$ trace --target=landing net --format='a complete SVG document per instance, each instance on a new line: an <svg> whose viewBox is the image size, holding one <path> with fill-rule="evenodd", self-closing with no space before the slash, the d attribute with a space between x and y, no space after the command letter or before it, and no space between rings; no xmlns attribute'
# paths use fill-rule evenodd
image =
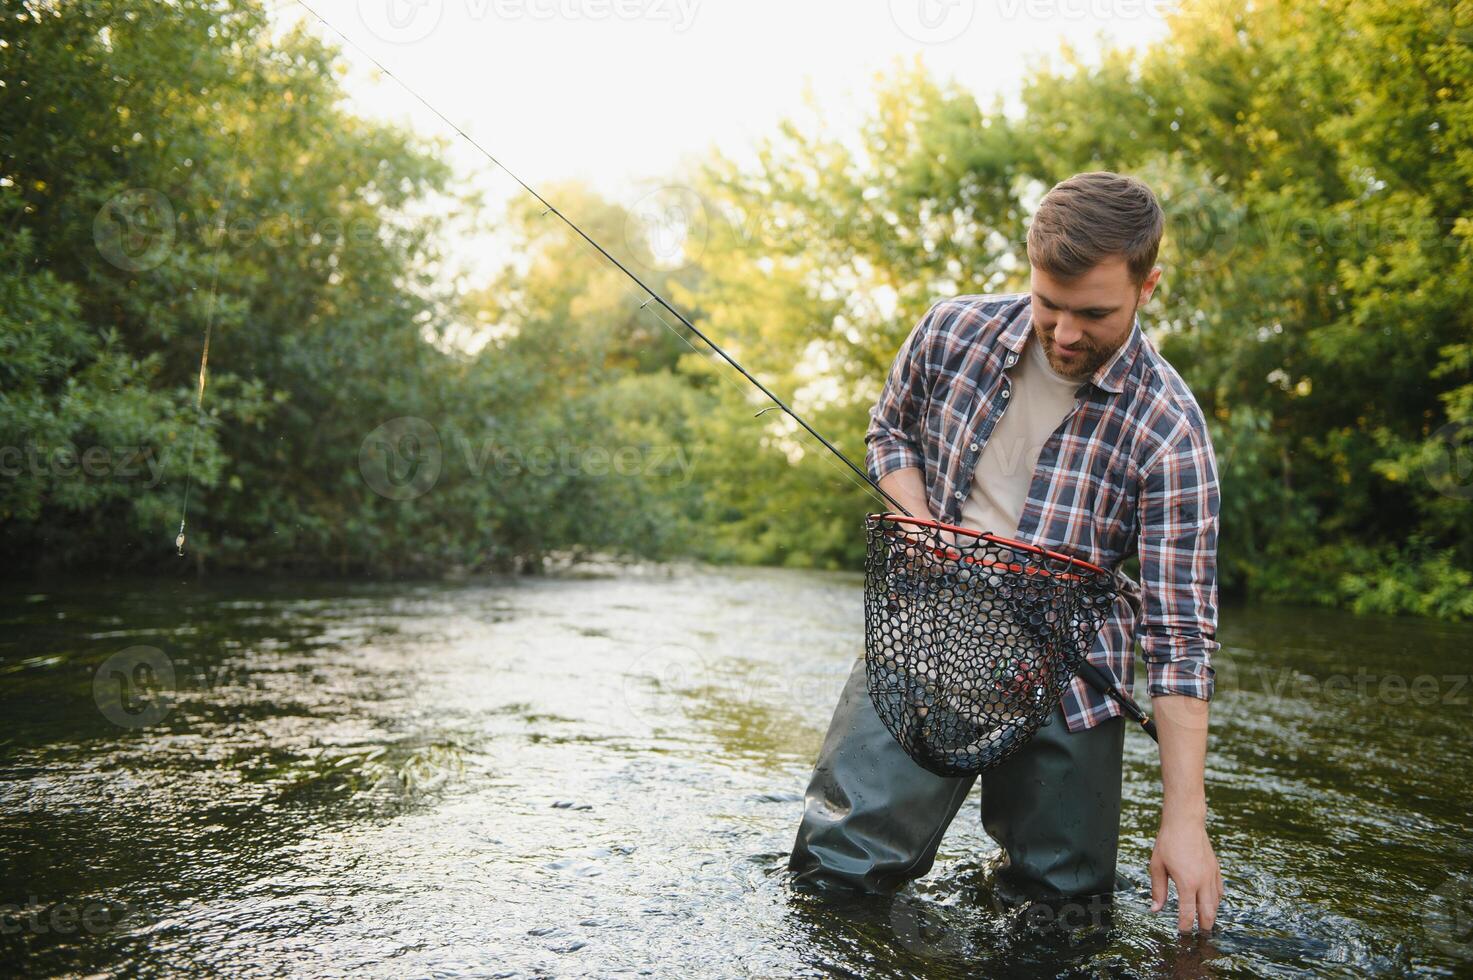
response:
<svg viewBox="0 0 1473 980"><path fill-rule="evenodd" d="M1074 558L982 532L891 514L871 514L866 519L865 648L869 695L881 720L911 758L928 770L946 776L977 774L996 765L1021 748L1049 717L1067 685L1080 668L1116 596L1114 577L1103 569Z"/></svg>

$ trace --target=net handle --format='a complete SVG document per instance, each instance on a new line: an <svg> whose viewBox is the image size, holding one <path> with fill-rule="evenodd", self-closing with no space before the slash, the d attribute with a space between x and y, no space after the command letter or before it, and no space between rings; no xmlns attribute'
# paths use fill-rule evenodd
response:
<svg viewBox="0 0 1473 980"><path fill-rule="evenodd" d="M932 520L891 513L867 515L869 521L906 524L946 531L984 540L1010 548L1022 550L1078 566L1088 571L1103 575L1109 575L1103 568L1078 558L1023 542L982 531Z"/></svg>

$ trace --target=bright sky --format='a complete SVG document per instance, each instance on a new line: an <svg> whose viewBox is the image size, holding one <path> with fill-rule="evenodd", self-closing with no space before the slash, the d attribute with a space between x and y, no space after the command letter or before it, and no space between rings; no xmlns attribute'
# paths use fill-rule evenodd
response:
<svg viewBox="0 0 1473 980"><path fill-rule="evenodd" d="M1142 45L1164 34L1170 0L741 0L305 0L315 11L537 189L559 178L579 177L632 209L647 190L634 181L671 174L682 158L713 145L742 160L758 139L772 134L783 117L804 116L804 86L812 86L827 119L842 131L854 129L865 110L874 74L918 53L935 76L956 78L988 106L995 95L1013 96L1024 68L1055 57L1065 40L1091 59L1103 36L1121 44ZM389 79L376 78L368 59L308 17L296 0L278 0L276 17L283 24L305 17L315 32L338 43L355 69L345 80L358 112L399 121L427 134L453 135L447 126ZM514 184L458 139L451 155L459 171L486 189L492 205L510 196Z"/></svg>

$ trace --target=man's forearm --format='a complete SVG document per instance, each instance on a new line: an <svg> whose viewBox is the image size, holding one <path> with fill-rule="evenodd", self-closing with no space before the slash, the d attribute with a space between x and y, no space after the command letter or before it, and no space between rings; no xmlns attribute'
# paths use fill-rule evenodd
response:
<svg viewBox="0 0 1473 980"><path fill-rule="evenodd" d="M925 519L934 519L929 507L922 470L916 467L903 467L887 473L877 481L880 488L906 509L913 516Z"/></svg>
<svg viewBox="0 0 1473 980"><path fill-rule="evenodd" d="M1168 695L1152 698L1159 740L1163 790L1162 822L1191 821L1199 825L1205 821L1206 811L1204 776L1209 710L1208 701L1185 695Z"/></svg>
<svg viewBox="0 0 1473 980"><path fill-rule="evenodd" d="M1177 924L1179 932L1188 932L1198 925L1203 932L1212 931L1223 890L1220 867L1207 833L1204 776L1208 720L1208 701L1188 695L1159 695L1152 698L1159 738L1163 786L1163 804L1161 821L1150 863L1152 911L1161 911L1167 901L1169 881L1176 884L1178 896Z"/></svg>

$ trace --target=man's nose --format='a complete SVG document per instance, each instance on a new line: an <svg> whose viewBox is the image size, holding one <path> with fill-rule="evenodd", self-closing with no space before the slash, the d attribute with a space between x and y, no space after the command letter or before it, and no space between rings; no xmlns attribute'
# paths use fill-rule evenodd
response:
<svg viewBox="0 0 1473 980"><path fill-rule="evenodd" d="M1059 318L1054 331L1054 337L1056 344L1065 347L1073 347L1083 337L1083 331L1078 324L1069 317L1065 316Z"/></svg>

